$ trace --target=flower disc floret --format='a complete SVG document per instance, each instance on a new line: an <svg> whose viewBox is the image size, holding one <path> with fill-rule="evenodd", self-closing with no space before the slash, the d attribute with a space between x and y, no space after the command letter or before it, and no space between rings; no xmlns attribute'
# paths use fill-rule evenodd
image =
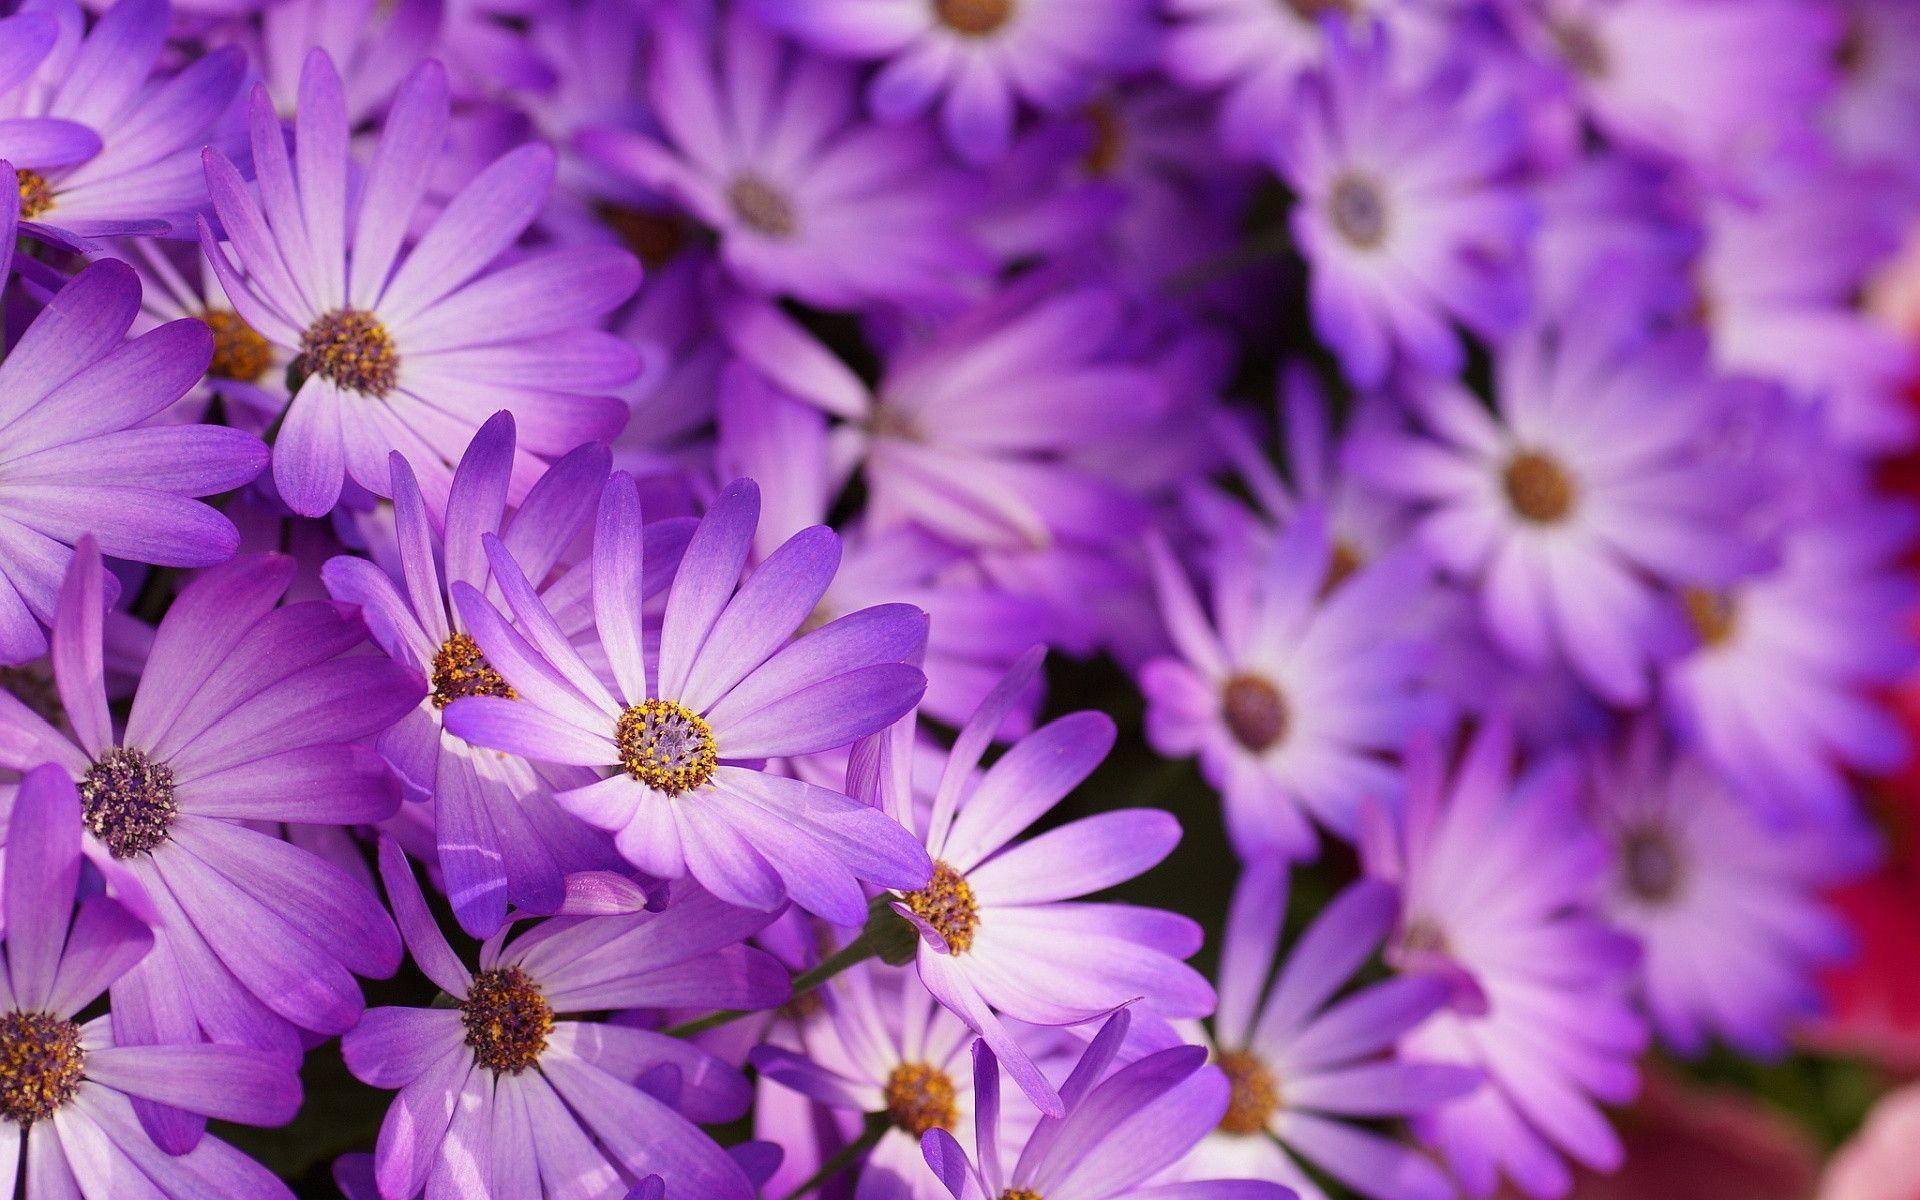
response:
<svg viewBox="0 0 1920 1200"><path fill-rule="evenodd" d="M952 1129L957 1121L956 1089L950 1077L943 1070L926 1063L904 1063L892 1069L884 1088L887 1115L894 1125L917 1138L932 1129Z"/></svg>
<svg viewBox="0 0 1920 1200"><path fill-rule="evenodd" d="M395 386L398 373L398 357L391 334L372 313L355 309L340 309L322 315L303 333L298 363L307 374L323 377L344 390L378 398L385 397Z"/></svg>
<svg viewBox="0 0 1920 1200"><path fill-rule="evenodd" d="M552 1009L532 979L518 967L502 967L477 972L461 1006L466 1045L473 1050L476 1062L496 1073L517 1074L532 1066L543 1052L555 1024Z"/></svg>
<svg viewBox="0 0 1920 1200"><path fill-rule="evenodd" d="M1236 1135L1249 1135L1263 1131L1280 1104L1278 1084L1271 1071L1260 1058L1246 1050L1222 1053L1217 1062L1229 1082L1230 1088L1228 1108L1218 1124L1221 1131Z"/></svg>
<svg viewBox="0 0 1920 1200"><path fill-rule="evenodd" d="M0 1018L0 1115L23 1127L50 1118L73 1097L82 1079L85 1059L79 1028L73 1021L48 1013L13 1011Z"/></svg>
<svg viewBox="0 0 1920 1200"><path fill-rule="evenodd" d="M178 811L173 770L166 763L153 761L143 750L115 747L107 752L87 770L80 783L83 818L88 829L102 841L116 860L151 852L166 842Z"/></svg>
<svg viewBox="0 0 1920 1200"><path fill-rule="evenodd" d="M711 728L701 716L676 702L654 698L626 709L616 725L616 742L621 764L632 778L668 795L677 796L704 786L710 780L718 758Z"/></svg>
<svg viewBox="0 0 1920 1200"><path fill-rule="evenodd" d="M458 699L477 695L517 700L517 694L486 658L475 640L463 631L451 635L435 654L432 664L432 702L436 708L443 708Z"/></svg>
<svg viewBox="0 0 1920 1200"><path fill-rule="evenodd" d="M978 923L978 907L972 888L963 875L944 861L935 861L933 877L927 887L906 894L904 898L909 908L940 935L955 955L970 949Z"/></svg>

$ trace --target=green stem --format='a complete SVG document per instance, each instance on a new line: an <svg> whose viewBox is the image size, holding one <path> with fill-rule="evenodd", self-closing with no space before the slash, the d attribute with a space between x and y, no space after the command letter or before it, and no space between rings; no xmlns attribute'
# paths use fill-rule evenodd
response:
<svg viewBox="0 0 1920 1200"><path fill-rule="evenodd" d="M911 928L891 911L892 894L884 894L872 902L867 923L855 939L814 967L794 977L791 989L792 997L796 998L820 986L847 969L876 956L892 958L902 937L899 926L905 926L908 936L917 937ZM670 1036L688 1037L751 1015L754 1010L723 1010L667 1028L664 1032Z"/></svg>
<svg viewBox="0 0 1920 1200"><path fill-rule="evenodd" d="M784 1200L796 1200L819 1187L871 1149L892 1125L885 1114L869 1114L861 1136L844 1146L827 1160L815 1173L787 1194Z"/></svg>

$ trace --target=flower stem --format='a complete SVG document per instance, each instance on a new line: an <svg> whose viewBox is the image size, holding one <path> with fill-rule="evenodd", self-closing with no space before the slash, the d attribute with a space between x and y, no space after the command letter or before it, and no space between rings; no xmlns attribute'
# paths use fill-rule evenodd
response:
<svg viewBox="0 0 1920 1200"><path fill-rule="evenodd" d="M865 1127L858 1138L842 1147L824 1162L816 1172L787 1194L784 1200L796 1200L821 1186L872 1148L892 1125L884 1112L867 1115Z"/></svg>

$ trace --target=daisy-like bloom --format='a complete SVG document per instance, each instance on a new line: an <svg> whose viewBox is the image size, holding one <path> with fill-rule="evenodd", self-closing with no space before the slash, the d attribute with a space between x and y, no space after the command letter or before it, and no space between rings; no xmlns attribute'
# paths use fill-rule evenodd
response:
<svg viewBox="0 0 1920 1200"><path fill-rule="evenodd" d="M22 663L47 651L45 633L75 541L90 533L106 553L136 562L197 568L226 560L238 546L238 533L228 518L194 498L241 487L265 466L265 449L254 436L228 427L148 424L195 387L208 367L216 341L198 321L174 321L127 341L142 295L134 272L121 262L101 262L88 267L65 285L12 344L0 366L0 666ZM14 242L16 197L0 185L0 278L4 278Z"/></svg>
<svg viewBox="0 0 1920 1200"><path fill-rule="evenodd" d="M1904 679L1916 660L1908 619L1915 600L1914 580L1894 568L1915 537L1915 513L1904 505L1868 500L1828 502L1787 529L1775 568L1722 589L1692 589L1684 596L1697 647L1665 672L1662 697L1671 719L1729 783L1771 819L1842 820L1855 804L1845 769L1878 774L1896 769L1907 759L1910 744L1895 720L1874 701L1873 691Z"/></svg>
<svg viewBox="0 0 1920 1200"><path fill-rule="evenodd" d="M841 794L761 769L764 761L839 748L892 723L917 703L926 682L910 661L925 643L925 615L903 604L861 610L792 640L824 594L839 560L837 537L821 526L796 534L740 583L758 520L758 489L742 480L724 489L695 531L669 592L653 658L643 623L646 563L638 492L630 476L615 472L600 499L591 560L592 623L611 668L612 688L582 659L503 542L485 536L486 551L513 623L467 583L453 585L455 605L481 652L517 698L477 694L457 699L444 712L447 729L470 742L542 762L612 770L608 778L555 794L563 808L612 833L625 859L660 880L690 876L727 902L769 912L788 900L839 925L861 926L868 908L860 882L905 889L926 883L931 865L919 843L886 814Z"/></svg>
<svg viewBox="0 0 1920 1200"><path fill-rule="evenodd" d="M1634 942L1602 922L1596 910L1607 862L1605 847L1582 820L1577 767L1564 757L1545 759L1516 781L1511 724L1497 718L1479 728L1450 777L1435 739L1418 738L1409 753L1409 798L1404 818L1379 820L1364 845L1369 873L1400 885L1403 914L1386 956L1402 972L1435 976L1451 984L1454 1002L1400 1041L1408 1059L1478 1067L1486 1081L1470 1095L1414 1119L1415 1130L1442 1154L1470 1196L1491 1197L1503 1174L1525 1195L1541 1198L1563 1196L1572 1183L1566 1157L1602 1173L1620 1166L1621 1143L1595 1102L1625 1103L1637 1089L1636 1057L1645 1047L1648 1031L1630 1004L1629 987L1638 956Z"/></svg>
<svg viewBox="0 0 1920 1200"><path fill-rule="evenodd" d="M81 36L85 12L75 0L44 0L9 20L0 37L0 155L18 168L21 219L30 233L82 250L95 238L140 233L190 237L195 217L207 199L193 166L200 149L211 140L242 85L246 56L233 46L205 53L171 76L155 74L166 52L170 12L166 0L118 0Z"/></svg>
<svg viewBox="0 0 1920 1200"><path fill-rule="evenodd" d="M1234 893L1219 970L1220 1007L1211 1024L1214 1058L1230 1083L1229 1103L1217 1126L1182 1164L1182 1174L1243 1176L1284 1182L1306 1200L1324 1200L1324 1194L1295 1160L1302 1158L1372 1200L1453 1200L1455 1187L1429 1160L1400 1143L1345 1121L1419 1115L1478 1087L1480 1073L1455 1066L1398 1061L1391 1052L1398 1039L1442 1007L1450 997L1445 984L1432 978L1404 977L1380 981L1334 999L1394 926L1398 908L1395 889L1374 879L1355 883L1321 910L1287 954L1269 990L1286 910L1287 876L1285 861L1264 856L1248 864Z"/></svg>
<svg viewBox="0 0 1920 1200"><path fill-rule="evenodd" d="M1490 103L1488 94L1463 92L1462 81L1450 74L1415 89L1392 81L1391 42L1381 26L1347 31L1331 26L1328 62L1301 83L1297 110L1274 142L1274 166L1299 197L1289 223L1312 272L1309 285L1314 326L1355 384L1367 389L1381 384L1397 357L1442 375L1457 372L1464 355L1454 320L1487 339L1511 332L1525 316L1527 277L1524 243L1533 218L1525 193L1513 177L1525 148L1523 124L1512 104Z"/></svg>
<svg viewBox="0 0 1920 1200"><path fill-rule="evenodd" d="M664 913L550 919L508 940L505 930L482 945L475 971L460 962L435 924L408 862L395 842L381 839L380 872L415 964L455 1002L449 1007L372 1009L341 1041L348 1069L368 1085L398 1090L376 1143L375 1179L384 1200L411 1200L419 1194L492 1200L558 1195L616 1198L645 1175L661 1175L677 1195L751 1200L755 1187L740 1166L693 1123L731 1121L745 1113L752 1092L739 1074L685 1040L622 1024L562 1019L571 1014L640 1007L766 1008L790 995L787 973L770 956L742 942L771 919L687 888ZM635 1082L671 1075L679 1112Z"/></svg>
<svg viewBox="0 0 1920 1200"><path fill-rule="evenodd" d="M274 345L293 353L299 382L274 445L273 477L282 497L297 514L319 517L334 506L346 478L379 495L389 488L388 454L398 450L412 463L431 509L443 511L454 465L478 426L498 410L516 414L522 445L510 497L517 503L538 476L541 458L558 456L587 441L611 439L626 418L623 404L602 392L629 379L638 367L632 349L594 324L634 291L639 269L631 257L606 247L547 250L489 270L539 213L553 177L553 151L538 143L522 146L492 163L456 195L406 254L399 253L447 134L448 102L444 70L430 62L408 78L393 103L378 146L350 206L347 106L340 79L325 51L315 50L305 64L295 125L296 158L290 161L280 121L263 86L254 90L251 115L253 163L260 179L258 200L224 154L208 150L206 180L232 249L231 258L202 223L201 246L239 317Z"/></svg>
<svg viewBox="0 0 1920 1200"><path fill-rule="evenodd" d="M1194 593L1185 572L1161 542L1152 545L1155 588L1175 656L1159 657L1141 667L1148 737L1160 754L1199 757L1206 779L1224 794L1230 834L1243 855L1272 851L1294 858L1312 857L1318 844L1310 815L1344 840L1357 836L1363 803L1399 793L1399 772L1387 758L1401 747L1420 713L1413 679L1423 659L1418 646L1395 626L1409 601L1426 589L1430 572L1419 555L1403 549L1363 568L1339 560L1324 511L1310 506L1277 535L1260 532L1222 548L1210 572L1210 614Z"/></svg>
<svg viewBox="0 0 1920 1200"><path fill-rule="evenodd" d="M1001 1153L999 1064L990 1046L975 1043L975 1155L969 1156L947 1129L930 1129L923 1137L924 1158L954 1200L1299 1200L1295 1193L1277 1183L1251 1179L1195 1179L1160 1183L1161 1174L1181 1160L1230 1110L1230 1086L1222 1073L1208 1067L1204 1048L1180 1045L1152 1053L1108 1073L1129 1029L1129 1012L1123 1009L1106 1020L1061 1087L1064 1111L1040 1120L1009 1171Z"/></svg>
<svg viewBox="0 0 1920 1200"><path fill-rule="evenodd" d="M1267 142L1287 126L1298 83L1307 72L1324 64L1328 53L1325 23L1330 19L1348 22L1381 21L1391 28L1402 57L1425 64L1431 62L1440 46L1461 36L1462 22L1449 19L1440 6L1379 0L1170 0L1167 11L1174 23L1166 36L1163 58L1169 75L1192 87L1225 89L1220 109L1221 138L1237 156L1252 157L1264 150Z"/></svg>
<svg viewBox="0 0 1920 1200"><path fill-rule="evenodd" d="M1202 932L1191 919L1161 910L1076 899L1133 878L1161 861L1178 843L1181 828L1169 813L1148 808L1120 809L1080 819L1016 845L1012 841L1055 806L1105 758L1115 738L1115 723L1101 712L1081 711L1059 718L1016 742L982 773L981 757L1032 682L1045 653L1037 646L1006 675L963 728L945 763L929 810L916 803L909 774L910 720L870 744L882 752L871 771L882 805L922 834L935 866L928 886L902 894L893 907L922 933L916 959L920 979L937 999L992 1045L1022 1089L1043 1111L1059 1115L1064 1101L1001 1017L1043 1025L1081 1024L1136 999L1155 1017L1199 1017L1213 1010L1214 990L1182 960L1198 950Z"/></svg>
<svg viewBox="0 0 1920 1200"><path fill-rule="evenodd" d="M885 123L914 121L938 103L940 125L950 146L967 162L980 165L1001 157L1011 143L1021 100L1045 113L1061 113L1084 101L1104 82L1126 70L1150 64L1156 45L1155 13L1147 0L766 0L760 7L778 22L829 53L865 60L884 60L867 87L867 107Z"/></svg>
<svg viewBox="0 0 1920 1200"><path fill-rule="evenodd" d="M24 1169L27 1200L119 1200L133 1194L167 1200L264 1200L292 1195L271 1173L218 1140L204 1139L184 1155L165 1152L139 1127L135 1099L187 1108L198 1114L257 1125L284 1125L302 1104L296 1056L204 1044L130 1044L115 1012L81 1022L75 1016L152 949L154 935L119 902L94 894L76 904L82 870L83 799L61 766L49 764L29 772L12 804L1 907L5 921L5 983L0 991L0 1186L11 1196Z"/></svg>
<svg viewBox="0 0 1920 1200"><path fill-rule="evenodd" d="M1840 25L1831 6L1795 0L1501 0L1523 43L1561 75L1574 108L1604 133L1627 144L1669 153L1708 168L1732 167L1807 129L1832 81Z"/></svg>
<svg viewBox="0 0 1920 1200"><path fill-rule="evenodd" d="M53 632L55 681L73 738L0 693L0 767L59 763L81 787L87 855L117 898L155 925L155 950L113 985L114 1036L125 1045L204 1041L298 1053L303 1030L333 1036L353 1026L364 1005L354 974L383 978L397 969L401 947L395 928L369 889L343 869L260 828L260 824L358 825L389 818L401 802L398 786L376 752L360 743L418 705L423 689L411 672L378 656L347 654L366 637L360 620L327 602L274 606L293 578L293 562L277 556L245 556L201 574L183 590L160 625L124 730L116 736L101 678L102 571L98 555L84 543L67 578ZM192 1146L201 1124L174 1110L136 1105L161 1146L173 1151Z"/></svg>
<svg viewBox="0 0 1920 1200"><path fill-rule="evenodd" d="M516 453L514 420L502 412L482 427L453 474L444 540L434 527L410 465L396 453L392 462L398 577L362 557L340 556L327 562L323 575L335 599L359 606L375 639L389 656L427 678L432 690L414 712L379 737L378 748L411 785L432 797L442 882L456 916L468 933L485 938L500 929L509 904L527 913L551 914L563 903L565 874L620 865L609 840L554 805L550 789L594 782L593 773L577 768L540 773L521 758L478 749L445 732L441 718L447 706L463 696L516 697L461 622L448 593L454 582L484 590L489 576L481 537L497 535L530 577L545 580L591 517L608 473L608 451L602 443L585 446L557 462L510 515L505 508Z"/></svg>
<svg viewBox="0 0 1920 1200"><path fill-rule="evenodd" d="M969 279L983 275L988 262L961 229L969 211L969 184L946 161L937 142L925 128L885 128L862 122L856 111L854 69L783 42L740 4L717 23L686 11L661 18L647 81L658 136L604 125L583 131L577 141L583 152L609 170L672 198L719 235L721 259L745 285L831 308L854 308L880 300L921 305L950 303Z"/></svg>
<svg viewBox="0 0 1920 1200"><path fill-rule="evenodd" d="M1640 938L1643 951L1640 990L1643 1005L1661 1038L1680 1053L1700 1054L1716 1034L1750 1057L1776 1057L1786 1051L1790 1027L1822 1009L1814 974L1847 958L1854 941L1840 914L1823 901L1823 893L1858 876L1873 858L1872 839L1854 821L1780 829L1766 824L1697 755L1669 748L1653 723L1639 723L1616 750L1590 752L1591 801L1596 824L1613 849L1605 908L1616 924Z"/></svg>
<svg viewBox="0 0 1920 1200"><path fill-rule="evenodd" d="M1658 585L1720 587L1755 566L1758 555L1738 530L1746 491L1736 467L1710 457L1706 424L1724 402L1705 370L1705 346L1695 333L1650 336L1623 332L1628 314L1608 314L1602 305L1560 325L1537 326L1507 346L1498 359L1493 413L1459 384L1432 384L1412 397L1418 431L1371 430L1353 444L1354 465L1375 484L1420 506L1414 533L1449 574L1477 589L1487 631L1505 650L1531 668L1564 661L1592 688L1615 705L1635 706L1649 697L1649 671L1661 649L1683 643L1677 604Z"/></svg>

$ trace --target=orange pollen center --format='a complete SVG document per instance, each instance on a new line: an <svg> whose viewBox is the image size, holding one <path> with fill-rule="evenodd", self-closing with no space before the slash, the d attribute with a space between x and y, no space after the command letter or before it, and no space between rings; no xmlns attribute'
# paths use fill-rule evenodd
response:
<svg viewBox="0 0 1920 1200"><path fill-rule="evenodd" d="M904 895L904 901L914 913L941 935L954 955L970 949L978 923L978 910L973 891L964 876L944 861L936 861L933 876L927 887Z"/></svg>
<svg viewBox="0 0 1920 1200"><path fill-rule="evenodd" d="M1221 1054L1217 1062L1230 1083L1229 1105L1219 1124L1221 1130L1229 1134L1248 1135L1263 1131L1280 1104L1279 1089L1271 1071L1259 1058L1248 1051L1234 1051Z"/></svg>
<svg viewBox="0 0 1920 1200"><path fill-rule="evenodd" d="M466 1044L473 1050L476 1062L497 1073L518 1074L534 1064L544 1050L554 1025L552 1009L532 979L517 966L484 970L476 974L460 1009Z"/></svg>
<svg viewBox="0 0 1920 1200"><path fill-rule="evenodd" d="M348 391L378 398L386 396L396 384L399 361L391 335L372 313L355 309L343 309L324 314L301 337L301 352L295 364L305 374L319 376Z"/></svg>
<svg viewBox="0 0 1920 1200"><path fill-rule="evenodd" d="M54 194L50 185L43 175L34 170L17 170L19 205L19 219L30 220L46 214L54 206Z"/></svg>
<svg viewBox="0 0 1920 1200"><path fill-rule="evenodd" d="M616 741L621 763L631 777L666 795L677 796L704 786L711 777L718 759L710 725L697 714L675 702L656 698L628 708L616 724Z"/></svg>
<svg viewBox="0 0 1920 1200"><path fill-rule="evenodd" d="M272 348L270 342L231 310L214 309L206 311L200 318L213 333L215 350L207 372L212 376L241 382L255 382L265 375L272 363Z"/></svg>
<svg viewBox="0 0 1920 1200"><path fill-rule="evenodd" d="M956 1092L953 1082L946 1073L926 1063L906 1063L895 1067L889 1076L884 1088L887 1115L895 1126L917 1138L932 1129L951 1129L957 1121Z"/></svg>
<svg viewBox="0 0 1920 1200"><path fill-rule="evenodd" d="M517 694L489 663L473 638L463 631L452 634L436 653L432 665L433 691L430 698L435 707L444 708L454 700L471 696L517 699Z"/></svg>
<svg viewBox="0 0 1920 1200"><path fill-rule="evenodd" d="M1733 598L1725 593L1699 588L1689 588L1682 592L1682 601L1690 622L1704 645L1711 647L1725 644L1733 635L1736 629L1737 609Z"/></svg>
<svg viewBox="0 0 1920 1200"><path fill-rule="evenodd" d="M935 0L934 6L937 19L947 28L965 36L980 37L993 33L1007 23L1013 14L1014 0Z"/></svg>
<svg viewBox="0 0 1920 1200"><path fill-rule="evenodd" d="M85 1054L78 1025L52 1013L15 1011L0 1016L0 1115L22 1126L50 1118L73 1097L83 1077Z"/></svg>
<svg viewBox="0 0 1920 1200"><path fill-rule="evenodd" d="M1553 458L1536 450L1523 450L1514 455L1503 472L1502 485L1513 512L1531 523L1544 525L1557 523L1565 519L1573 510L1576 498L1575 486L1565 469Z"/></svg>

